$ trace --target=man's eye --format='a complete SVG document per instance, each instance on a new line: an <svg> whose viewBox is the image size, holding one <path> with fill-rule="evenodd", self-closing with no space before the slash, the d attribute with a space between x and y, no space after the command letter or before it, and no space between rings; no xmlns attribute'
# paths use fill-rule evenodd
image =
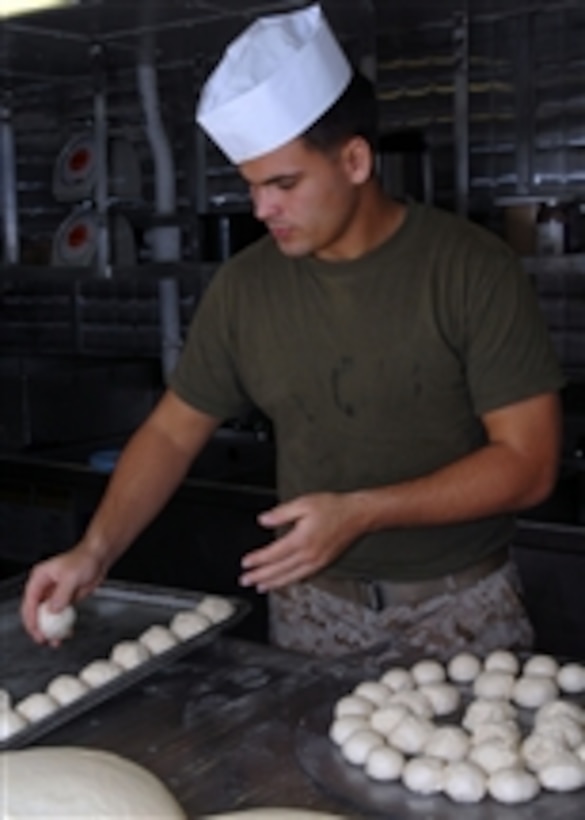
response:
<svg viewBox="0 0 585 820"><path fill-rule="evenodd" d="M297 183L297 179L284 179L279 181L278 186L279 190L290 190L295 187Z"/></svg>

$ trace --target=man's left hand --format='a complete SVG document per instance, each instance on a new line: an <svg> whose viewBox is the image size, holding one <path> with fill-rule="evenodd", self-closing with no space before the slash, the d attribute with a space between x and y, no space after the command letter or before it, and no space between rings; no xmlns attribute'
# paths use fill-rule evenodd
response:
<svg viewBox="0 0 585 820"><path fill-rule="evenodd" d="M311 576L335 560L360 534L360 510L356 499L350 494L319 493L303 496L275 507L259 516L259 524L271 528L290 526L286 534L262 548L246 554L242 560L243 574L240 579L241 586L254 586L261 592L276 589Z"/></svg>

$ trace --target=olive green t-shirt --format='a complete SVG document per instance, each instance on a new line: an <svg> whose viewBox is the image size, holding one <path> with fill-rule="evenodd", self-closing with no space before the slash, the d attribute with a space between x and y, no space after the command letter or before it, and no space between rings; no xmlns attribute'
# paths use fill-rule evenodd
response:
<svg viewBox="0 0 585 820"><path fill-rule="evenodd" d="M348 491L387 485L426 475L482 446L485 439L480 417L488 411L561 387L563 380L531 284L512 252L493 234L438 209L410 203L403 225L391 239L354 262L323 262L312 257L290 258L283 255L269 236L240 252L217 272L195 314L184 351L170 384L179 396L199 410L223 420L256 406L272 420L276 437L278 492L282 500L318 491ZM513 517L506 515L452 525L381 531L361 537L330 568L336 574L355 577L409 580L434 577L469 566L510 541L513 531Z"/></svg>

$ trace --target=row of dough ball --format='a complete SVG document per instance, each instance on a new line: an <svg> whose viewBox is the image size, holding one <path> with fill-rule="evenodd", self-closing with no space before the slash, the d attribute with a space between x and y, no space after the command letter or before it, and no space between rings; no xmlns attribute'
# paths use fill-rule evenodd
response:
<svg viewBox="0 0 585 820"><path fill-rule="evenodd" d="M553 790L575 790L585 785L585 712L572 703L550 699L559 692L549 688L546 703L536 714L534 731L523 742L516 707L508 700L492 696L473 701L464 714L461 726L435 726L431 718L453 713L460 705L459 690L446 680L458 678L460 660L466 662L475 656L461 655L450 670L433 660L421 661L410 669L391 668L377 681L365 681L337 702L329 736L351 764L364 766L366 773L374 780L401 780L409 789L425 793L442 791L458 802L476 802L488 793L501 802L512 803L532 799L542 787ZM480 675L499 672L497 666L509 652L492 653L487 667L476 659L475 680L482 680ZM538 665L531 664L523 678L537 678Z"/></svg>
<svg viewBox="0 0 585 820"><path fill-rule="evenodd" d="M0 689L0 741L6 740L27 727L56 713L58 709L69 705L93 690L110 682L126 671L132 670L148 660L201 633L231 616L234 611L234 604L226 598L208 594L194 609L179 611L171 620L169 626L154 625L145 630L137 640L122 641L114 646L108 659L97 659L85 666L78 675L64 674L58 676L51 681L44 692L33 693L13 706L8 692ZM56 639L56 632L51 635Z"/></svg>

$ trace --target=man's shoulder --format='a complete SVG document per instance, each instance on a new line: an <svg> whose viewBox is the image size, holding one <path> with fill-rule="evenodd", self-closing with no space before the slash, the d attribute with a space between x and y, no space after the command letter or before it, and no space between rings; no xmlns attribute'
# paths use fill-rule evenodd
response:
<svg viewBox="0 0 585 820"><path fill-rule="evenodd" d="M470 254L489 255L511 263L518 262L517 256L507 243L493 231L475 222L439 207L421 204L415 204L419 216L418 223L420 231L425 233L428 239L434 239L444 248L466 255Z"/></svg>

